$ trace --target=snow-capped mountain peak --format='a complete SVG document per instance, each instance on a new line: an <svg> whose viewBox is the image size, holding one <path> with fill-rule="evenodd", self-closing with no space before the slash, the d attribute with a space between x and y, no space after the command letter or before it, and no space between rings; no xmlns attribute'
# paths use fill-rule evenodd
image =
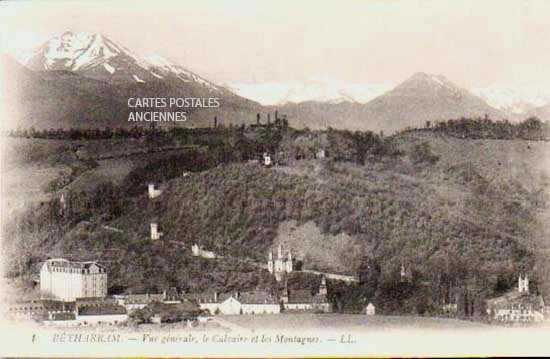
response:
<svg viewBox="0 0 550 359"><path fill-rule="evenodd" d="M67 70L76 71L82 68L91 67L101 64L116 56L126 53L131 57L136 58L128 50L107 38L100 33L76 33L68 31L60 35L53 37L33 53L26 64L30 67L36 70Z"/></svg>
<svg viewBox="0 0 550 359"><path fill-rule="evenodd" d="M223 89L177 64L160 56L155 55L144 58L137 55L124 46L100 33L89 33L68 31L53 37L29 55L21 56L29 59L24 64L31 69L40 71L49 70L66 70L76 72L84 76L111 82L126 82L145 83L151 81L166 80L170 79L187 83L198 84L209 91L222 91Z"/></svg>
<svg viewBox="0 0 550 359"><path fill-rule="evenodd" d="M446 89L456 91L462 90L450 81L444 76L440 75L430 74L422 72L417 72L410 77L397 87L404 88L409 88L428 87L434 90L442 89Z"/></svg>
<svg viewBox="0 0 550 359"><path fill-rule="evenodd" d="M159 55L151 55L144 58L150 66L150 70L153 75L158 78L162 78L167 75L173 75L175 76L184 82L196 82L212 90L220 90L220 88L211 82L197 75L178 64Z"/></svg>

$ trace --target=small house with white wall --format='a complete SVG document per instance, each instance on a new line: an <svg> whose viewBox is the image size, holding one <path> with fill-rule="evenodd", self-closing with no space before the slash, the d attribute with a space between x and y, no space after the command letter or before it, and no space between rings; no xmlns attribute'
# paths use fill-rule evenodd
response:
<svg viewBox="0 0 550 359"><path fill-rule="evenodd" d="M367 316L372 316L376 314L375 306L370 302L369 302L365 309L365 312Z"/></svg>
<svg viewBox="0 0 550 359"><path fill-rule="evenodd" d="M162 192L160 189L156 189L154 183L149 183L148 186L148 195L150 199L152 199L156 198L162 194Z"/></svg>
<svg viewBox="0 0 550 359"><path fill-rule="evenodd" d="M226 315L245 314L275 314L280 313L280 305L276 297L265 291L256 291L238 292L225 293L195 294L185 296L190 300L196 301L201 310L207 310L211 314L222 314Z"/></svg>
<svg viewBox="0 0 550 359"><path fill-rule="evenodd" d="M150 232L151 240L159 240L163 234L163 233L158 231L158 224L156 223L151 223L150 226Z"/></svg>
<svg viewBox="0 0 550 359"><path fill-rule="evenodd" d="M206 250L201 246L197 244L193 244L192 247L192 255L197 257L201 257L209 259L213 259L216 258L216 254L214 252Z"/></svg>
<svg viewBox="0 0 550 359"><path fill-rule="evenodd" d="M269 167L272 165L272 160L271 155L267 152L266 151L263 155L264 162L264 166Z"/></svg>

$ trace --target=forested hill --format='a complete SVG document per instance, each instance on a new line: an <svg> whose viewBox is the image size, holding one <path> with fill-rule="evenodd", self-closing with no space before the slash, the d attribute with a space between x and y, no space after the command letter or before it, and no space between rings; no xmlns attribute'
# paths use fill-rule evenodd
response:
<svg viewBox="0 0 550 359"><path fill-rule="evenodd" d="M81 193L70 193L72 208L70 217L59 217L57 201L28 214L16 227L23 230L18 245L23 251L30 251L30 264L48 256L66 256L76 259L100 259L110 266L110 290L141 290L174 286L194 290L217 288L251 288L270 285L270 279L256 267L224 259L212 261L190 257L190 247L194 242L227 257L265 262L267 252L276 242L300 250L296 256L304 268L359 274L368 283L371 296L391 296L399 285L398 270L403 263L412 274L413 286L403 295L422 300L424 306L445 303L457 292L479 307L482 300L512 287L520 271L529 273L535 288L544 281L536 251L543 236L539 213L546 211L548 183L536 165L545 152L546 142L536 143L456 139L434 134L404 134L391 140L398 150L385 156L364 155L364 165L330 158L322 160L305 159L274 168L266 168L254 163L230 163L163 182L163 195L151 201L143 192L128 198L123 195L128 189L115 186L100 187L90 197L80 198ZM155 221L164 235L157 243L149 240L149 224ZM369 282L370 271L365 269L365 260L373 264L380 276ZM118 231L105 230L104 224ZM147 169L155 172L153 163ZM326 251L321 255L316 247Z"/></svg>

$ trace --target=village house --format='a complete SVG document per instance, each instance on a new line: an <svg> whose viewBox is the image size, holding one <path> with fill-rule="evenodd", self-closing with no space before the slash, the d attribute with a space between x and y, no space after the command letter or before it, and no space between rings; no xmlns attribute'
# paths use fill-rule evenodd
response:
<svg viewBox="0 0 550 359"><path fill-rule="evenodd" d="M264 166L269 167L272 165L272 161L271 156L268 152L266 152L263 154Z"/></svg>
<svg viewBox="0 0 550 359"><path fill-rule="evenodd" d="M156 223L150 223L150 234L151 240L158 240L165 234L163 233L158 231L158 224Z"/></svg>
<svg viewBox="0 0 550 359"><path fill-rule="evenodd" d="M62 301L71 302L78 298L95 297L105 297L107 294L107 273L105 268L97 262L93 261L83 262L74 262L61 258L47 260L42 266L40 272L40 288L42 299L53 299Z"/></svg>
<svg viewBox="0 0 550 359"><path fill-rule="evenodd" d="M155 186L155 184L151 183L149 183L148 186L148 195L150 199L152 199L156 198L162 194L162 192L160 189L156 189Z"/></svg>
<svg viewBox="0 0 550 359"><path fill-rule="evenodd" d="M160 294L151 294L148 293L144 294L131 294L124 296L117 296L117 300L118 304L124 306L128 312L134 311L135 310L142 309L151 303L155 301L162 302L166 297L164 293Z"/></svg>
<svg viewBox="0 0 550 359"><path fill-rule="evenodd" d="M369 302L365 309L365 312L367 316L374 316L376 313L375 306L370 302Z"/></svg>
<svg viewBox="0 0 550 359"><path fill-rule="evenodd" d="M128 320L128 312L124 307L117 304L111 304L105 303L101 305L88 305L77 308L76 322L80 325L88 325L103 324L114 325L123 323Z"/></svg>
<svg viewBox="0 0 550 359"><path fill-rule="evenodd" d="M128 318L126 309L124 307L117 305L113 298L80 298L75 301L67 302L52 300L36 300L13 303L7 306L7 316L12 319L19 320L30 319L42 322L48 326L72 326L94 324L119 324L125 322Z"/></svg>
<svg viewBox="0 0 550 359"><path fill-rule="evenodd" d="M192 294L184 296L189 300L196 301L201 310L206 310L211 314L223 314L227 315L234 314L275 314L280 313L280 305L276 297L270 293L265 291L258 291L238 292L234 292L218 294L218 292L201 294Z"/></svg>
<svg viewBox="0 0 550 359"><path fill-rule="evenodd" d="M7 306L7 317L16 320L26 319L39 320L45 320L64 315L71 314L74 318L75 308L75 302L66 302L51 300L29 300L27 301L18 301L14 303L9 303Z"/></svg>
<svg viewBox="0 0 550 359"><path fill-rule="evenodd" d="M157 294L152 294L148 293L142 294L122 294L113 296L117 304L125 307L128 312L132 312L132 311L145 308L148 305L154 302L160 302L166 304L177 304L182 303L182 297L175 287L171 287L168 291L163 291L163 293Z"/></svg>
<svg viewBox="0 0 550 359"><path fill-rule="evenodd" d="M310 289L289 290L286 284L280 296L280 301L285 311L297 311L330 312L332 311L332 306L327 297L327 286L325 277L322 277L318 292L314 294Z"/></svg>
<svg viewBox="0 0 550 359"><path fill-rule="evenodd" d="M206 250L201 246L197 244L193 244L192 247L192 255L194 256L198 256L209 259L213 259L216 258L216 254L214 252Z"/></svg>

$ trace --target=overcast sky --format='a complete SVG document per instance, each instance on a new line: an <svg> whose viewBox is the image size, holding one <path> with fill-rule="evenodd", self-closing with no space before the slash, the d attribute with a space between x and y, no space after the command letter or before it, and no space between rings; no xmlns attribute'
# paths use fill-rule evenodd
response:
<svg viewBox="0 0 550 359"><path fill-rule="evenodd" d="M159 54L170 58L208 78L220 82L274 82L297 81L319 77L344 82L398 83L418 71L440 74L465 87L487 86L497 84L550 86L550 1L444 1L354 0L314 1L290 0L262 1L236 0L228 1L200 0L175 2L155 0L146 2L102 1L73 1L69 3L53 1L0 2L0 45L11 52L16 48L32 46L66 30L93 32L99 31L141 55Z"/></svg>

